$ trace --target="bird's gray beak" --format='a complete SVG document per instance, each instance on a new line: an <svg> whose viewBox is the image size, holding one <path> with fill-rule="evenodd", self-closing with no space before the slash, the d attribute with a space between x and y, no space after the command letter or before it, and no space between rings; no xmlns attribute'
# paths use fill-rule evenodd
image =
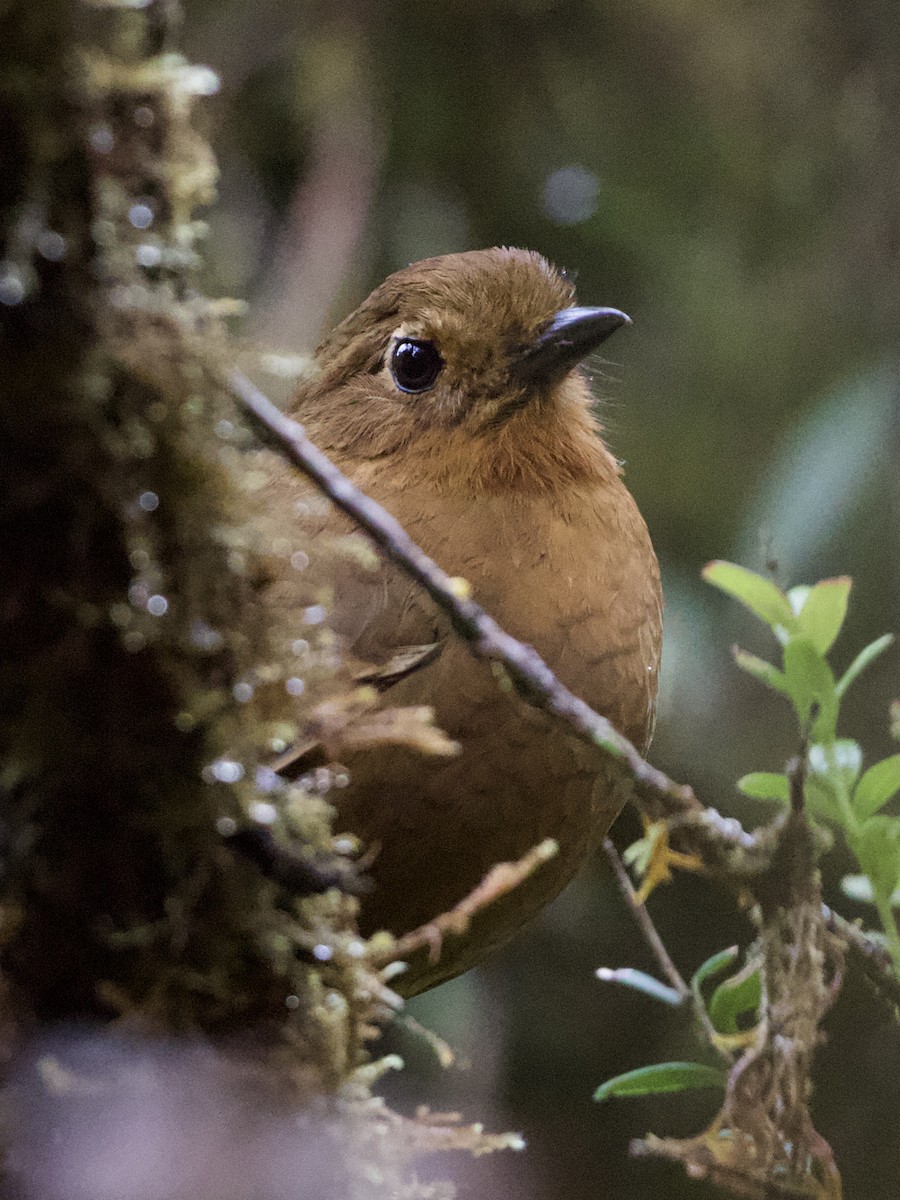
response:
<svg viewBox="0 0 900 1200"><path fill-rule="evenodd" d="M594 350L621 326L631 324L630 318L620 310L603 307L571 307L558 312L533 343L522 354L513 367L514 374L524 383L540 379L544 380L564 374Z"/></svg>

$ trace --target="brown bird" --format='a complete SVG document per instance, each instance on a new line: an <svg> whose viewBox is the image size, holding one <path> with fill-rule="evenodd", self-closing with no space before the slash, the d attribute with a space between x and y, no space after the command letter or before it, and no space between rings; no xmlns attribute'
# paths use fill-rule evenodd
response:
<svg viewBox="0 0 900 1200"><path fill-rule="evenodd" d="M639 746L646 746L653 724L661 646L661 594L658 566L645 523L621 478L620 465L604 445L587 379L578 364L629 318L615 309L576 307L572 284L537 253L503 248L438 257L417 263L389 277L323 341L316 354L317 376L299 391L290 410L312 437L359 486L391 512L443 569L470 582L474 597L513 635L534 646L564 682ZM353 568L335 576L332 625L356 657L379 665L406 647L431 647L418 667L390 687L391 705L432 705L437 724L462 746L457 758L434 758L392 746L349 756L350 786L329 798L338 806L336 826L379 848L371 870L376 890L362 903L361 928L402 934L454 906L499 861L516 859L547 836L558 840L560 851L521 887L479 914L465 936L446 940L437 964L414 959L398 988L411 995L464 971L507 940L565 885L627 798L627 780L617 763L573 738L556 721L499 687L492 670L452 633L447 619L400 570L384 562L376 572ZM350 526L336 511L327 519L332 530Z"/></svg>

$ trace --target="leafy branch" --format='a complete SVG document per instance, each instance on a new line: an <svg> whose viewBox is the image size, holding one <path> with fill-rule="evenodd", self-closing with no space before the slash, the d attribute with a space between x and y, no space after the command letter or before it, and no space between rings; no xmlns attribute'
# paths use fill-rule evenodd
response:
<svg viewBox="0 0 900 1200"><path fill-rule="evenodd" d="M738 666L790 701L801 729L809 725L811 736L806 763L805 804L814 818L839 829L860 866L862 876L845 878L843 888L851 897L875 905L896 974L900 978L900 937L894 905L900 901L900 818L882 812L900 789L900 752L889 756L863 770L863 751L856 740L837 736L841 702L852 684L895 640L890 633L864 647L839 679L826 659L845 621L852 581L847 577L825 580L812 587L798 586L784 594L772 581L731 563L713 562L703 571L706 580L741 602L770 628L782 649L782 668L735 647L734 654ZM784 773L754 772L739 779L737 787L748 796L788 803L789 779Z"/></svg>
<svg viewBox="0 0 900 1200"><path fill-rule="evenodd" d="M894 754L862 771L862 747L838 735L840 704L848 688L893 640L889 634L865 647L838 680L826 660L846 618L851 582L846 577L783 592L770 580L730 563L714 562L703 571L706 580L740 601L771 628L782 649L782 667L735 648L737 665L791 701L800 729L802 751L783 773L754 772L737 784L748 795L784 803L789 811L758 836L773 838L768 870L745 881L760 936L746 953L744 965L716 985L707 1001L706 986L738 963L737 946L713 954L695 973L687 996L646 910L635 903L670 876L670 867L697 865L669 848L670 824L645 822L645 837L626 850L626 858L644 879L639 893L624 887L625 897L672 988L631 969L598 970L598 976L676 1005L690 1000L702 1042L728 1064L728 1070L702 1062L654 1063L608 1079L594 1094L597 1101L720 1086L723 1106L710 1127L694 1139L678 1140L649 1137L632 1147L637 1155L659 1155L681 1161L691 1173L755 1200L795 1197L839 1200L841 1179L829 1148L811 1124L805 1100L819 1023L841 987L844 949L851 950L896 1006L900 1000L900 941L893 907L900 896L900 819L882 811L900 788L900 755ZM843 881L845 893L873 902L883 923L887 954L873 939L820 903L815 821L839 827L864 871ZM775 1030L785 1052L779 1056L770 1034Z"/></svg>

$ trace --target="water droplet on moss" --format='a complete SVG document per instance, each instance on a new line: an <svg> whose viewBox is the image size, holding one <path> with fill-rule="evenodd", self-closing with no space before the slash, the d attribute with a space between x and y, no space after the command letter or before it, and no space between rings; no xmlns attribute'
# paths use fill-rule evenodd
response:
<svg viewBox="0 0 900 1200"><path fill-rule="evenodd" d="M324 943L317 943L313 948L312 953L314 958L320 962L330 962L333 958L333 949Z"/></svg>
<svg viewBox="0 0 900 1200"><path fill-rule="evenodd" d="M166 597L160 594L155 594L150 596L147 602L147 609L150 614L157 617L165 615L169 607L169 603Z"/></svg>
<svg viewBox="0 0 900 1200"><path fill-rule="evenodd" d="M17 269L10 264L1 264L0 269L0 303L10 307L18 304L25 298L25 285Z"/></svg>
<svg viewBox="0 0 900 1200"><path fill-rule="evenodd" d="M279 790L283 787L284 782L278 774L272 769L268 767L258 767L255 772L254 777L254 781L258 789L263 792L268 793Z"/></svg>
<svg viewBox="0 0 900 1200"><path fill-rule="evenodd" d="M254 697L254 689L252 685L244 680L235 684L232 690L233 697L239 703L247 703Z"/></svg>
<svg viewBox="0 0 900 1200"><path fill-rule="evenodd" d="M333 772L327 767L320 767L315 770L313 774L313 786L315 790L323 794L328 792L331 788L333 783Z"/></svg>
<svg viewBox="0 0 900 1200"><path fill-rule="evenodd" d="M189 637L192 645L201 651L211 653L221 648L224 639L221 634L202 619L196 619L191 623Z"/></svg>
<svg viewBox="0 0 900 1200"><path fill-rule="evenodd" d="M220 85L219 77L211 68L200 65L192 65L183 69L179 74L178 85L183 92L199 96L213 96L219 91Z"/></svg>
<svg viewBox="0 0 900 1200"><path fill-rule="evenodd" d="M259 824L268 825L274 824L277 819L278 814L275 806L267 802L257 801L252 804L250 810L250 814L253 820Z"/></svg>
<svg viewBox="0 0 900 1200"><path fill-rule="evenodd" d="M300 1001L298 996L294 994L290 994L285 999L284 1003L287 1008L292 1011L296 1010L300 1006Z"/></svg>
<svg viewBox="0 0 900 1200"><path fill-rule="evenodd" d="M146 581L140 579L133 582L128 589L128 598L131 604L136 607L142 609L146 607L149 596L149 587Z"/></svg>
<svg viewBox="0 0 900 1200"><path fill-rule="evenodd" d="M159 247L151 243L142 243L135 248L135 259L138 265L148 269L156 267L161 263L162 257L162 251Z"/></svg>
<svg viewBox="0 0 900 1200"><path fill-rule="evenodd" d="M325 607L321 605L312 605L303 610L303 622L310 625L320 624L325 620L327 613Z"/></svg>
<svg viewBox="0 0 900 1200"><path fill-rule="evenodd" d="M138 202L131 206L128 213L128 221L136 228L142 230L147 229L153 222L154 218L154 214L153 210L147 202Z"/></svg>
<svg viewBox="0 0 900 1200"><path fill-rule="evenodd" d="M299 571L306 569L309 565L310 560L308 554L301 550L296 550L290 557L291 566L295 569Z"/></svg>
<svg viewBox="0 0 900 1200"><path fill-rule="evenodd" d="M115 144L115 139L112 130L108 124L103 123L93 126L89 132L88 136L89 144L94 151L101 154L107 154L112 151Z"/></svg>
<svg viewBox="0 0 900 1200"><path fill-rule="evenodd" d="M214 761L203 770L203 777L208 781L215 781L228 784L238 783L244 777L244 769L242 765L234 760L222 758Z"/></svg>
<svg viewBox="0 0 900 1200"><path fill-rule="evenodd" d="M36 243L36 248L39 254L47 260L53 262L61 261L66 254L67 246L65 238L57 232L50 230L44 230L39 236Z"/></svg>
<svg viewBox="0 0 900 1200"><path fill-rule="evenodd" d="M145 491L140 495L138 503L141 509L146 512L153 512L159 507L159 497L155 492L149 491Z"/></svg>
<svg viewBox="0 0 900 1200"><path fill-rule="evenodd" d="M289 695L294 696L299 696L304 693L306 685L303 679L295 676L291 676L285 682L285 688Z"/></svg>

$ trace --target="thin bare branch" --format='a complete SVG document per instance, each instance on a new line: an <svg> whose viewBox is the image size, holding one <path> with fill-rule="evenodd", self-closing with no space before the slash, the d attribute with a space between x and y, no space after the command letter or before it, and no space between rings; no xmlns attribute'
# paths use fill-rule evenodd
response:
<svg viewBox="0 0 900 1200"><path fill-rule="evenodd" d="M655 958L663 974L684 1002L691 998L691 990L668 953L660 936L644 904L638 901L634 887L617 850L610 838L604 838L603 848L611 864L620 891L643 937Z"/></svg>
<svg viewBox="0 0 900 1200"><path fill-rule="evenodd" d="M694 993L681 974L668 952L655 926L645 905L639 901L631 880L619 854L611 839L605 838L603 848L612 866L620 891L646 942L666 978L685 1003L691 1003L696 1017L710 1046L729 1063L733 1062L733 1057L722 1048L716 1037L716 1033L704 1004L695 997Z"/></svg>
<svg viewBox="0 0 900 1200"><path fill-rule="evenodd" d="M430 962L438 962L445 935L463 935L476 913L518 886L558 851L557 842L547 838L517 861L496 864L473 890L452 909L397 939L389 949L369 960L375 968L382 967L399 960L407 959L420 950L428 949Z"/></svg>

